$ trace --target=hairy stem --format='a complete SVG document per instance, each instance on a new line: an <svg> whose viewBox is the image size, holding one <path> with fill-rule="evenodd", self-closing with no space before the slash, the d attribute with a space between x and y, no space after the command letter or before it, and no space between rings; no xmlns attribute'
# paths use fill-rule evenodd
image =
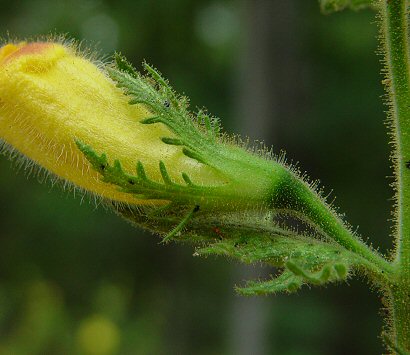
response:
<svg viewBox="0 0 410 355"><path fill-rule="evenodd" d="M291 210L296 211L310 223L320 230L324 236L333 240L340 245L363 259L364 263L364 267L373 275L380 280L386 280L393 271L391 264L357 237L350 229L327 204L304 183L289 173L287 182L284 178L284 182L281 186L277 186L272 198L272 204L277 208L287 208Z"/></svg>
<svg viewBox="0 0 410 355"><path fill-rule="evenodd" d="M381 4L382 32L387 73L387 81L390 97L390 110L395 148L393 159L395 164L397 210L396 221L396 253L394 263L397 275L396 285L391 288L392 337L397 347L410 352L410 242L410 170L407 166L410 161L410 88L409 55L407 0L383 0Z"/></svg>

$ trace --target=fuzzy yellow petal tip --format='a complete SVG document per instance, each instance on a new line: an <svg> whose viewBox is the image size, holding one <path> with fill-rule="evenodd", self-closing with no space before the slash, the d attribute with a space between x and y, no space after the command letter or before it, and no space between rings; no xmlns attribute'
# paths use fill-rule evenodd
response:
<svg viewBox="0 0 410 355"><path fill-rule="evenodd" d="M17 44L8 44L0 49L0 66L6 67L11 67L15 70L28 73L32 72L37 73L46 71L54 65L56 61L57 61L68 54L69 49L58 43L38 42L31 43L21 42Z"/></svg>
<svg viewBox="0 0 410 355"><path fill-rule="evenodd" d="M23 46L25 42L21 42L20 44L7 44L0 48L0 63L2 63L12 54L16 52L20 48Z"/></svg>
<svg viewBox="0 0 410 355"><path fill-rule="evenodd" d="M21 56L28 55L32 54L37 55L43 54L45 50L51 47L52 45L51 43L43 42L38 42L30 43L24 42L20 42L16 44L11 43L4 46L0 48L0 62L4 64L13 60Z"/></svg>

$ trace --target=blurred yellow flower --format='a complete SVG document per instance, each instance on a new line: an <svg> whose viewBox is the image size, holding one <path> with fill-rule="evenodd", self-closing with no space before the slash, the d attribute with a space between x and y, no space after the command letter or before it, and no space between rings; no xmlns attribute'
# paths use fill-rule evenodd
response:
<svg viewBox="0 0 410 355"><path fill-rule="evenodd" d="M120 191L115 186L102 182L99 174L94 170L75 144L76 139L93 147L97 152L106 153L109 160L119 159L125 171L135 173L137 161L141 161L151 179L155 181L162 181L158 163L161 159L166 162L169 173L176 182L182 182L181 172L186 170L198 183L215 184L220 183L213 169L183 155L181 147L164 144L159 138L173 136L165 125L143 125L139 121L153 115L142 105L128 105L128 99L123 93L105 73L102 63L91 61L81 54L75 46L60 43L42 42L27 43L23 42L17 44L8 44L0 48L0 139L4 141L6 148L11 151L17 151L54 175L69 182L82 189L111 200L134 204L161 203L161 201L139 200L132 195Z"/></svg>
<svg viewBox="0 0 410 355"><path fill-rule="evenodd" d="M117 354L120 346L120 340L121 336L119 328L112 322L108 319L100 315L94 315L82 321L76 335L76 341L80 353L86 355L104 355Z"/></svg>

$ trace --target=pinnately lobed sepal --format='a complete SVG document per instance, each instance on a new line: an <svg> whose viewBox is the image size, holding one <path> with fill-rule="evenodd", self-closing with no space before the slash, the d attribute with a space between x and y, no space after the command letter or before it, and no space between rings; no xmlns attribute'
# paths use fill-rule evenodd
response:
<svg viewBox="0 0 410 355"><path fill-rule="evenodd" d="M23 42L15 44L8 44L0 48L0 136L6 148L16 150L29 161L34 162L58 178L65 180L82 189L109 200L141 205L162 203L158 200L145 200L119 190L117 186L103 182L99 173L95 171L76 145L77 140L92 147L96 151L105 153L109 159L119 159L125 171L134 172L138 161L142 162L147 173L153 180L161 180L161 174L157 166L160 160L166 161L169 173L177 181L183 182L180 171L188 171L190 177L202 184L218 184L222 182L211 168L187 157L178 146L164 144L160 138L172 136L167 127L160 125L145 126L139 122L152 115L143 105L128 105L129 100L106 74L102 65L87 59L74 45L48 42L40 42L28 43Z"/></svg>

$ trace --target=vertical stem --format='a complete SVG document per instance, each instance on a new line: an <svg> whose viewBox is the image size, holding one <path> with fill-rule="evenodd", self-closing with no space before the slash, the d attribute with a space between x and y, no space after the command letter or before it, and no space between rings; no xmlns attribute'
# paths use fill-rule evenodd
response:
<svg viewBox="0 0 410 355"><path fill-rule="evenodd" d="M404 265L410 266L410 219L405 217L410 216L410 189L405 187L410 186L410 169L406 168L406 162L410 162L410 84L409 61L409 51L407 37L407 21L406 0L386 0L384 8L385 13L384 20L386 55L386 62L389 76L390 90L390 100L393 131L395 142L395 169L397 185L397 200L398 206L397 225L398 239L396 261Z"/></svg>
<svg viewBox="0 0 410 355"><path fill-rule="evenodd" d="M397 285L391 288L393 339L398 347L410 351L410 228L410 169L406 167L410 161L410 87L409 56L407 0L381 0L382 34L384 38L384 46L387 74L387 82L389 86L391 113L392 135L394 139L395 149L393 158L395 167L397 211L396 220L396 254L394 262L398 276Z"/></svg>

